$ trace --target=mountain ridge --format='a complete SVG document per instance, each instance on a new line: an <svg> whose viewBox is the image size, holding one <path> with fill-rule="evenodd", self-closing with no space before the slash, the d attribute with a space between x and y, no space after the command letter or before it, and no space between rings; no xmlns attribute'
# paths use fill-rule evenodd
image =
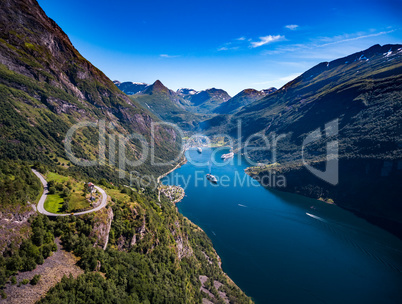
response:
<svg viewBox="0 0 402 304"><path fill-rule="evenodd" d="M181 88L176 91L174 91L165 86L160 80L156 80L153 84L148 84L140 82L121 82L115 79L114 83L120 90L129 95L152 95L155 93L166 94L166 97L182 109L194 114L232 114L240 108L276 91L278 89L272 87L267 89L259 90L251 89L244 89L233 97L232 97L225 91L221 89L211 88L198 91L190 88ZM160 116L160 113L155 112L156 115ZM232 103L229 106L228 102ZM146 106L144 101L143 105Z"/></svg>
<svg viewBox="0 0 402 304"><path fill-rule="evenodd" d="M172 123L176 123L185 130L191 130L195 129L202 118L199 116L188 110L188 102L182 98L173 91L166 87L160 80L156 80L153 84L145 86L144 90L135 93L137 94L130 95L130 99L140 104L145 109L149 110L162 120Z"/></svg>
<svg viewBox="0 0 402 304"><path fill-rule="evenodd" d="M128 95L132 95L143 91L149 84L138 82L121 82L116 80L112 82L123 92Z"/></svg>
<svg viewBox="0 0 402 304"><path fill-rule="evenodd" d="M272 86L271 88L262 90L251 89L251 88L243 90L227 101L215 109L214 108L214 112L220 114L232 114L237 111L242 107L246 106L270 94L271 94L278 90Z"/></svg>
<svg viewBox="0 0 402 304"><path fill-rule="evenodd" d="M149 111L144 109L119 90L107 76L86 60L74 47L68 37L53 20L47 17L36 1L27 0L25 1L17 0L12 2L8 1L0 7L0 24L5 30L0 33L0 87L4 101L1 105L3 114L0 126L2 134L0 150L3 155L13 158L32 159L31 153L34 157L51 165L55 161L48 156L55 154L66 159L62 135L73 125L82 120L96 121L103 119L115 125L115 131L124 134L136 132L143 134L145 138L150 139L152 123L159 120ZM158 147L156 151L162 159L177 153L180 149L174 142L177 136L173 135L173 141L161 135L172 131L167 128L160 128L161 136L155 141ZM74 147L75 153L81 158L90 159L98 156L96 150L86 147L84 141L76 140ZM97 171L111 178L112 171L106 166L97 166L92 168L79 169L89 172ZM163 172L163 168L154 168L145 162L141 170L145 172ZM142 146L132 142L130 151L137 151L134 157L138 157ZM24 128L24 133L18 132L17 120ZM88 140L95 134L81 137ZM12 26L16 19L19 23L18 26ZM76 166L71 166L71 170L77 170ZM40 153L45 150L48 154ZM7 127L10 123L12 127Z"/></svg>

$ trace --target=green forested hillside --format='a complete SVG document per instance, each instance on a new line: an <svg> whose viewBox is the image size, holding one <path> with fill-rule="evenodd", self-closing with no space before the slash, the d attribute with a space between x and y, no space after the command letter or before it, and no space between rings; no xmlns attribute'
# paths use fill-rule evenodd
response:
<svg viewBox="0 0 402 304"><path fill-rule="evenodd" d="M49 164L54 163L50 156L67 158L64 147L66 133L75 123L88 121L95 122L105 119L106 135L119 135L126 136L134 133L142 135L150 146L152 123L160 121L153 114L131 100L124 94L100 71L85 59L80 54L73 46L67 36L53 20L49 19L34 0L17 0L4 3L0 8L0 24L3 29L0 34L0 91L1 95L0 138L0 152L3 158L30 160L37 160ZM99 158L99 131L94 128L87 127L79 130L74 137L73 151L77 157L90 160ZM160 160L170 160L175 158L180 149L179 145L180 137L175 130L167 127L155 128L155 157ZM80 170L89 176L114 178L116 174L102 163L98 166L77 169L71 164L71 171ZM140 158L142 147L138 141L132 140L128 143L129 158L136 159ZM151 167L149 157L143 166L136 168L138 172L157 174L166 171L164 167ZM111 151L105 154L107 161L111 155L116 155L117 151Z"/></svg>
<svg viewBox="0 0 402 304"><path fill-rule="evenodd" d="M112 189L107 190L112 194L113 202L108 208L112 208L113 218L110 234L109 244L106 250L94 245L97 241L96 223L101 218L98 214L79 217L60 217L53 224L53 230L56 236L60 236L66 249L71 250L81 258L78 264L87 272L76 279L66 277L52 289L40 303L69 303L74 302L99 303L200 303L203 297L217 303L225 303L213 285L215 280L224 284L218 290L224 292L231 303L248 303L252 302L230 280L220 269L220 261L209 239L203 231L178 213L170 202L162 196L161 202L157 201L155 193L142 194L122 186L119 191ZM207 286L213 296L207 296L201 289L200 275L206 275L209 280Z"/></svg>
<svg viewBox="0 0 402 304"><path fill-rule="evenodd" d="M12 161L1 159L0 162L0 206L3 207L13 206L18 204L25 205L29 202L35 203L37 198L41 192L42 187L40 182L27 165L20 161Z"/></svg>

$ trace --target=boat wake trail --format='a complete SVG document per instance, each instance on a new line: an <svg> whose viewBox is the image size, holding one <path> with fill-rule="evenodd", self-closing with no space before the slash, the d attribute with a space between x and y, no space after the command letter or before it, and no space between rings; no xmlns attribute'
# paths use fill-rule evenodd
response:
<svg viewBox="0 0 402 304"><path fill-rule="evenodd" d="M247 207L247 206L240 204L238 204L238 206L243 207Z"/></svg>
<svg viewBox="0 0 402 304"><path fill-rule="evenodd" d="M307 215L322 222L326 223L328 222L324 219L315 215L311 214L306 212L306 216Z"/></svg>
<svg viewBox="0 0 402 304"><path fill-rule="evenodd" d="M386 255L382 252L384 248L379 244L380 247L376 249L369 246L367 246L363 243L356 242L353 237L349 237L350 234L360 234L361 232L353 228L355 227L349 227L332 221L328 222L328 221L318 216L306 212L306 215L319 221L322 222L322 226L329 230L335 235L343 239L345 243L361 252L366 256L390 269L399 273L402 273L402 271L400 267L400 263L396 263L386 258Z"/></svg>

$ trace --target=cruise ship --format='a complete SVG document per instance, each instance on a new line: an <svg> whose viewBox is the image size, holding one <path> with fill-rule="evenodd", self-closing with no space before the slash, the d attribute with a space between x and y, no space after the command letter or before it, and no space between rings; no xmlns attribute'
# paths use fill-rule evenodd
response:
<svg viewBox="0 0 402 304"><path fill-rule="evenodd" d="M224 154L220 157L225 160L230 158L234 157L234 153L233 152L229 152L231 153Z"/></svg>
<svg viewBox="0 0 402 304"><path fill-rule="evenodd" d="M198 153L202 153L202 151L201 147L198 147L197 149Z"/></svg>
<svg viewBox="0 0 402 304"><path fill-rule="evenodd" d="M208 180L212 182L213 183L217 183L217 179L214 175L210 174L207 174L206 176Z"/></svg>

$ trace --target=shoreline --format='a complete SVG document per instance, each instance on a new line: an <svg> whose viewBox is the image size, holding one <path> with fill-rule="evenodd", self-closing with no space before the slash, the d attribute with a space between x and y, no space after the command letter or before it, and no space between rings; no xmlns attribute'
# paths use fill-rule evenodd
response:
<svg viewBox="0 0 402 304"><path fill-rule="evenodd" d="M367 213L357 208L354 208L350 206L345 206L335 201L331 198L327 198L317 197L312 195L308 195L304 193L297 193L289 190L267 187L262 185L259 180L254 177L257 176L252 174L247 170L251 167L245 168L245 174L249 175L253 179L257 180L262 187L268 190L279 191L279 192L288 193L316 200L329 205L337 206L337 207L350 212L358 217L379 228L389 233L402 240L402 232L401 234L402 223L396 220L380 216L375 214Z"/></svg>
<svg viewBox="0 0 402 304"><path fill-rule="evenodd" d="M174 186L173 184L173 187L180 187L182 190L182 195L177 199L171 202L176 206L175 210L179 213L187 220L198 229L201 231L210 239L210 238L206 232L198 225L193 222L187 217L179 211L178 206L177 208L176 203L180 202L185 196L185 192L183 188L179 186ZM235 286L245 294L246 294L231 278L223 269L222 266L222 260L215 247L212 241L211 239L211 241L213 250L216 256L218 261L219 267L222 271L225 277L227 278L229 282ZM158 184L160 183L160 179L166 176L182 166L183 165L187 163L187 159L183 153L183 160L177 164L174 168L167 172L159 176L157 180ZM158 199L160 203L160 195L161 189L159 185L158 190ZM217 148L215 147L208 147L211 148ZM183 151L187 151L188 148ZM225 146L220 146L223 147L227 147Z"/></svg>
<svg viewBox="0 0 402 304"><path fill-rule="evenodd" d="M185 156L183 155L184 158L173 168L169 171L161 175L157 178L157 183L160 184L160 179L164 178L166 176L174 171L186 163L187 163L187 160Z"/></svg>
<svg viewBox="0 0 402 304"><path fill-rule="evenodd" d="M160 203L161 185L162 185L160 181L160 180L166 176L179 168L183 165L187 163L187 159L185 156L185 151L187 150L184 150L183 157L183 159L173 168L167 172L161 175L157 178L158 192L158 200ZM174 204L174 205L179 202L184 198L185 194L185 193L184 189L180 187L182 190L183 194L177 199L171 202ZM176 186L174 187L178 187L180 186Z"/></svg>

